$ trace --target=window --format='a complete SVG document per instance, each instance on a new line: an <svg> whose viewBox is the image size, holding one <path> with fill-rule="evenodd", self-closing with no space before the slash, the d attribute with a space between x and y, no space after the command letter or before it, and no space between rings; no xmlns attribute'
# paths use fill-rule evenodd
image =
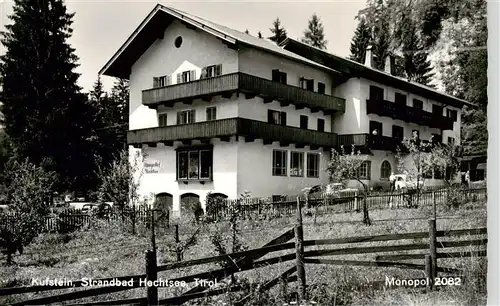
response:
<svg viewBox="0 0 500 306"><path fill-rule="evenodd" d="M404 137L404 131L403 127L395 125L393 125L392 128L392 137L395 139L400 140L402 141Z"/></svg>
<svg viewBox="0 0 500 306"><path fill-rule="evenodd" d="M419 132L419 130L412 130L412 139L418 139L416 140L420 139Z"/></svg>
<svg viewBox="0 0 500 306"><path fill-rule="evenodd" d="M374 121L370 121L369 124L369 131L371 135L376 136L382 136L382 130L383 124L380 122Z"/></svg>
<svg viewBox="0 0 500 306"><path fill-rule="evenodd" d="M392 169L390 163L387 161L383 161L381 165L380 176L381 179L389 179L390 175L391 175Z"/></svg>
<svg viewBox="0 0 500 306"><path fill-rule="evenodd" d="M211 179L212 175L213 155L211 149L197 149L193 148L185 149L184 148L177 151L177 178L181 180L206 180Z"/></svg>
<svg viewBox="0 0 500 306"><path fill-rule="evenodd" d="M170 76L162 76L160 77L154 77L153 80L153 88L163 87L171 84Z"/></svg>
<svg viewBox="0 0 500 306"><path fill-rule="evenodd" d="M196 80L196 71L194 70L190 70L192 71L185 71L177 74L177 84L189 82Z"/></svg>
<svg viewBox="0 0 500 306"><path fill-rule="evenodd" d="M447 139L447 143L451 145L453 145L455 142L455 138L453 137L448 137Z"/></svg>
<svg viewBox="0 0 500 306"><path fill-rule="evenodd" d="M290 176L298 177L302 177L304 174L304 153L302 152L291 152L291 159L290 164L291 162L290 169Z"/></svg>
<svg viewBox="0 0 500 306"><path fill-rule="evenodd" d="M272 70L272 81L277 82L284 84L287 84L287 74L284 72L279 71L279 69L276 69Z"/></svg>
<svg viewBox="0 0 500 306"><path fill-rule="evenodd" d="M219 76L222 74L222 65L218 64L220 65L216 65L208 66L204 68L202 68L200 79L209 78Z"/></svg>
<svg viewBox="0 0 500 306"><path fill-rule="evenodd" d="M195 121L195 110L185 110L187 111L178 112L177 115L177 124L185 124L194 123Z"/></svg>
<svg viewBox="0 0 500 306"><path fill-rule="evenodd" d="M282 125L286 125L286 112L282 112L273 110L268 110L268 123Z"/></svg>
<svg viewBox="0 0 500 306"><path fill-rule="evenodd" d="M322 132L326 131L325 130L325 123L324 119L320 119L320 117L317 121L317 131Z"/></svg>
<svg viewBox="0 0 500 306"><path fill-rule="evenodd" d="M443 116L443 107L438 105L433 104L432 107L432 113L438 115Z"/></svg>
<svg viewBox="0 0 500 306"><path fill-rule="evenodd" d="M323 94L325 94L325 91L326 87L324 83L320 82L318 82L318 93Z"/></svg>
<svg viewBox="0 0 500 306"><path fill-rule="evenodd" d="M320 160L319 158L319 154L313 153L308 153L307 156L307 177L319 178L319 164Z"/></svg>
<svg viewBox="0 0 500 306"><path fill-rule="evenodd" d="M433 170L434 170L433 173L434 179L443 179L444 173L443 169L440 168L442 167L436 166L435 166Z"/></svg>
<svg viewBox="0 0 500 306"><path fill-rule="evenodd" d="M456 110L447 109L447 117L451 119L455 122L457 121L458 115L458 114Z"/></svg>
<svg viewBox="0 0 500 306"><path fill-rule="evenodd" d="M360 166L357 171L358 171L358 178L361 179L366 180L370 180L371 172L371 161L364 161Z"/></svg>
<svg viewBox="0 0 500 306"><path fill-rule="evenodd" d="M438 134L433 134L431 135L432 137L432 143L435 144L442 143L442 135Z"/></svg>
<svg viewBox="0 0 500 306"><path fill-rule="evenodd" d="M302 115L300 115L300 128L304 129L308 129L308 116Z"/></svg>
<svg viewBox="0 0 500 306"><path fill-rule="evenodd" d="M423 108L423 101L417 99L413 99L413 106L414 108L422 110Z"/></svg>
<svg viewBox="0 0 500 306"><path fill-rule="evenodd" d="M407 100L407 96L403 94L397 93L395 93L395 103L399 105L406 105L407 103L406 98Z"/></svg>
<svg viewBox="0 0 500 306"><path fill-rule="evenodd" d="M286 200L286 196L280 195L272 195L272 200L273 204L275 202L282 202Z"/></svg>
<svg viewBox="0 0 500 306"><path fill-rule="evenodd" d="M370 86L369 99L372 100L383 100L384 98L384 91L382 88L375 86Z"/></svg>
<svg viewBox="0 0 500 306"><path fill-rule="evenodd" d="M206 119L207 121L211 121L216 120L216 108L215 106L213 107L208 107L206 110Z"/></svg>
<svg viewBox="0 0 500 306"><path fill-rule="evenodd" d="M160 127L167 126L167 114L165 113L161 114L158 114L158 123Z"/></svg>
<svg viewBox="0 0 500 306"><path fill-rule="evenodd" d="M275 176L287 176L287 151L279 150L273 150L273 158L272 175Z"/></svg>

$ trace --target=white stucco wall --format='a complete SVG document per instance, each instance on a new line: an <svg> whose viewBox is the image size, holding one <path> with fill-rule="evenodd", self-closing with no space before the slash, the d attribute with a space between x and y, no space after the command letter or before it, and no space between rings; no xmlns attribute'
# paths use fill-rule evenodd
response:
<svg viewBox="0 0 500 306"><path fill-rule="evenodd" d="M226 74L238 71L238 55L236 51L229 48L215 37L200 30L193 30L189 29L177 21L174 21L165 31L163 40L157 40L132 66L130 78L130 129L136 129L154 127L158 125L156 111L142 105L142 90L153 88L153 78L159 76L172 75L172 85L176 82L176 73L187 70L197 70L197 76L199 76L202 68L211 65L222 64L222 73ZM183 42L180 48L176 48L173 43L178 36L183 37Z"/></svg>

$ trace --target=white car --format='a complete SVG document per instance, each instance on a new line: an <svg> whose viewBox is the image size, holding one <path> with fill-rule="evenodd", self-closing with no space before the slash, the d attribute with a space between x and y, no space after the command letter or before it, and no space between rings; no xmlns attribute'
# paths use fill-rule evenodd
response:
<svg viewBox="0 0 500 306"><path fill-rule="evenodd" d="M395 185L395 190L412 189L416 189L417 187L416 181L410 181L407 176L408 175L402 174L397 174L399 175L394 175L396 180ZM424 182L420 179L418 186L420 188L424 187Z"/></svg>

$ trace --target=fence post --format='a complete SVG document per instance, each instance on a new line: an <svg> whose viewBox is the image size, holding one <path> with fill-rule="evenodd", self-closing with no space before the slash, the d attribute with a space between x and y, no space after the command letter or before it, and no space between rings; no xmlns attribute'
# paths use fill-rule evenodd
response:
<svg viewBox="0 0 500 306"><path fill-rule="evenodd" d="M151 211L151 245L152 249L156 252L156 242L155 225L155 211L153 208Z"/></svg>
<svg viewBox="0 0 500 306"><path fill-rule="evenodd" d="M157 265L156 250L146 250L146 269L147 291L147 305L158 305L158 288L152 284L149 287L149 281L153 281L153 282L157 280Z"/></svg>
<svg viewBox="0 0 500 306"><path fill-rule="evenodd" d="M436 219L432 218L430 219L429 220L429 243L430 253L431 265L432 277L433 279L438 276L437 275L437 247L436 226Z"/></svg>
<svg viewBox="0 0 500 306"><path fill-rule="evenodd" d="M303 301L305 301L306 285L306 281L304 263L304 254L303 237L302 216L301 211L300 194L297 198L297 223L295 226L295 231L296 261L297 271L298 289L298 293L299 305Z"/></svg>
<svg viewBox="0 0 500 306"><path fill-rule="evenodd" d="M433 209L433 217L435 220L437 216L436 211L436 192L434 189L432 193Z"/></svg>
<svg viewBox="0 0 500 306"><path fill-rule="evenodd" d="M432 263L431 256L429 255L425 255L425 272L427 280L426 289L428 291L432 291L434 286L434 279L432 275Z"/></svg>
<svg viewBox="0 0 500 306"><path fill-rule="evenodd" d="M177 260L178 262L182 261L182 254L180 249L179 248L180 239L179 236L179 225L177 224L175 224L175 231L174 233L176 245L176 254Z"/></svg>

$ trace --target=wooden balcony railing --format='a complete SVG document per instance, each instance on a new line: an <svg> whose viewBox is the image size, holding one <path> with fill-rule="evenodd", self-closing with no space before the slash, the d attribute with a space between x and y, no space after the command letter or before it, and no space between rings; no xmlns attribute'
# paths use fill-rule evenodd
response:
<svg viewBox="0 0 500 306"><path fill-rule="evenodd" d="M127 139L129 145L135 145L153 143L215 138L231 136L245 136L248 140L258 139L262 139L266 141L279 141L282 143L309 145L328 148L332 148L337 146L337 134L325 132L321 132L293 127L272 124L265 122L241 118L231 118L183 125L177 125L128 131Z"/></svg>
<svg viewBox="0 0 500 306"><path fill-rule="evenodd" d="M385 100L367 100L367 114L377 114L377 115L414 123L444 130L453 130L453 120L447 117L437 114L432 113L419 109L404 105L399 105L393 102Z"/></svg>
<svg viewBox="0 0 500 306"><path fill-rule="evenodd" d="M366 133L360 134L350 134L338 135L338 144L339 148L342 144L346 148L348 148L354 144L357 147L366 147L370 149L377 150L384 150L396 152L398 146L402 147L401 146L402 140L391 137L385 136L376 136Z"/></svg>
<svg viewBox="0 0 500 306"><path fill-rule="evenodd" d="M242 92L248 94L253 94L268 99L274 99L296 105L306 106L310 108L324 111L328 113L345 111L345 99L315 92L310 91L297 87L272 81L243 73L233 73L210 78L202 79L186 83L176 84L158 88L154 88L142 91L142 103L147 106L154 108L160 104L171 105L176 102L201 98L217 95L221 95L234 92Z"/></svg>

